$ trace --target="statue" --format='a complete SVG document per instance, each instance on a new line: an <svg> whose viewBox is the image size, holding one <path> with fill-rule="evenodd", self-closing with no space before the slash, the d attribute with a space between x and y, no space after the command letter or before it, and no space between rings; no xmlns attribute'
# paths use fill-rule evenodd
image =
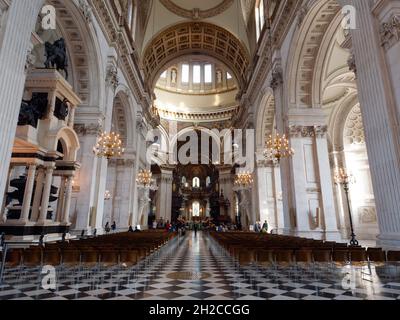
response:
<svg viewBox="0 0 400 320"><path fill-rule="evenodd" d="M172 69L171 76L171 83L175 84L177 81L177 71L174 69Z"/></svg>
<svg viewBox="0 0 400 320"><path fill-rule="evenodd" d="M32 99L28 101L23 99L21 106L18 123L18 126L22 126L29 125L37 129L38 120L43 118L46 114L48 102L48 93L32 93Z"/></svg>
<svg viewBox="0 0 400 320"><path fill-rule="evenodd" d="M222 73L219 69L217 72L217 83L220 84L222 83Z"/></svg>
<svg viewBox="0 0 400 320"><path fill-rule="evenodd" d="M47 69L52 68L56 68L58 71L63 70L65 73L65 77L68 81L68 59L65 42L64 38L60 38L60 39L54 42L54 44L47 42L45 44L46 57L45 66Z"/></svg>
<svg viewBox="0 0 400 320"><path fill-rule="evenodd" d="M54 114L57 119L61 120L65 120L69 113L69 109L68 102L70 102L66 99L65 98L62 102L61 100L57 98L55 108Z"/></svg>

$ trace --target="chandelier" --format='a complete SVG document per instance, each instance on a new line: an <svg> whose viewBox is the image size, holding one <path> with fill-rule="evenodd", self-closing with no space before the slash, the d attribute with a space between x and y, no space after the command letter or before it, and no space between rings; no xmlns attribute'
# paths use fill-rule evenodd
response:
<svg viewBox="0 0 400 320"><path fill-rule="evenodd" d="M336 173L334 177L335 183L339 185L344 185L346 189L347 188L349 184L355 183L355 179L353 175L347 173L345 169L343 168L339 168Z"/></svg>
<svg viewBox="0 0 400 320"><path fill-rule="evenodd" d="M111 199L112 197L112 196L109 190L107 190L105 191L105 195L104 199L107 201Z"/></svg>
<svg viewBox="0 0 400 320"><path fill-rule="evenodd" d="M254 181L253 176L251 173L247 172L242 172L237 174L236 175L234 183L235 187L235 188L239 190L242 189L249 189L252 185Z"/></svg>
<svg viewBox="0 0 400 320"><path fill-rule="evenodd" d="M120 135L113 132L109 133L105 132L104 131L98 139L96 146L93 148L93 152L99 157L103 157L108 159L108 160L114 157L119 157L126 151L122 146L122 142L120 138Z"/></svg>
<svg viewBox="0 0 400 320"><path fill-rule="evenodd" d="M138 187L143 189L156 190L158 189L155 183L155 181L156 180L152 179L152 172L149 170L140 170L137 176L136 182L138 183Z"/></svg>
<svg viewBox="0 0 400 320"><path fill-rule="evenodd" d="M266 159L271 161L275 163L279 163L281 159L286 158L292 157L295 153L293 149L291 147L290 149L289 141L286 137L286 135L280 136L279 133L274 137L270 135L267 142L267 148L264 152L264 156Z"/></svg>

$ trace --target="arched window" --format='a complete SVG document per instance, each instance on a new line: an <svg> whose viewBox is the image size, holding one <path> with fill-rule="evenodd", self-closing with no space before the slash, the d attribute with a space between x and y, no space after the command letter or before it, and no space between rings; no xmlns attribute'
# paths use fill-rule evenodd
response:
<svg viewBox="0 0 400 320"><path fill-rule="evenodd" d="M192 207L192 213L193 217L199 217L200 215L200 203L198 201L194 201L196 202L193 202Z"/></svg>
<svg viewBox="0 0 400 320"><path fill-rule="evenodd" d="M264 6L264 0L257 0L255 10L255 17L256 29L256 33L257 41L259 39L265 23Z"/></svg>
<svg viewBox="0 0 400 320"><path fill-rule="evenodd" d="M193 188L200 188L200 179L198 177L194 177L196 178L193 178L192 185Z"/></svg>

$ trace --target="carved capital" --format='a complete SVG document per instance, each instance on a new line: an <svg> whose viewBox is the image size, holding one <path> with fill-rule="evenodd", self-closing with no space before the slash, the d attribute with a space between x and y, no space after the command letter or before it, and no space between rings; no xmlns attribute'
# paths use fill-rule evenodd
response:
<svg viewBox="0 0 400 320"><path fill-rule="evenodd" d="M275 90L283 84L283 71L281 67L279 66L275 66L272 72L272 78L270 83L270 87L274 90Z"/></svg>
<svg viewBox="0 0 400 320"><path fill-rule="evenodd" d="M389 20L389 21L382 23L380 30L381 44L386 50L388 50L395 44L400 41L400 15L397 14L392 16Z"/></svg>

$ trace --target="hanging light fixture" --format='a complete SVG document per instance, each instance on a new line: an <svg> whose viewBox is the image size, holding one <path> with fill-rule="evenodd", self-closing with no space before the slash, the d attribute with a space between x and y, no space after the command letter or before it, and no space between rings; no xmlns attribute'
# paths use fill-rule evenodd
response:
<svg viewBox="0 0 400 320"><path fill-rule="evenodd" d="M109 159L116 157L121 157L125 150L122 146L122 140L120 139L120 135L113 132L109 133L105 132L104 131L98 139L97 143L93 149L93 151L97 157L101 158L101 157Z"/></svg>
<svg viewBox="0 0 400 320"><path fill-rule="evenodd" d="M157 187L154 179L152 179L152 172L149 170L140 170L137 176L137 178L136 180L138 184L138 187L144 189L149 190L153 190L153 191L158 189L158 187Z"/></svg>
<svg viewBox="0 0 400 320"><path fill-rule="evenodd" d="M111 199L112 197L112 196L109 190L107 190L105 191L105 195L104 199L107 201Z"/></svg>
<svg viewBox="0 0 400 320"><path fill-rule="evenodd" d="M264 156L266 159L275 163L279 163L283 158L289 158L293 156L295 152L291 147L290 149L289 141L286 137L286 135L280 136L280 134L279 133L274 136L270 135L268 140L267 143L267 148L264 152Z"/></svg>
<svg viewBox="0 0 400 320"><path fill-rule="evenodd" d="M237 190L243 190L251 188L252 185L254 181L253 176L250 172L242 172L235 175L234 188Z"/></svg>

